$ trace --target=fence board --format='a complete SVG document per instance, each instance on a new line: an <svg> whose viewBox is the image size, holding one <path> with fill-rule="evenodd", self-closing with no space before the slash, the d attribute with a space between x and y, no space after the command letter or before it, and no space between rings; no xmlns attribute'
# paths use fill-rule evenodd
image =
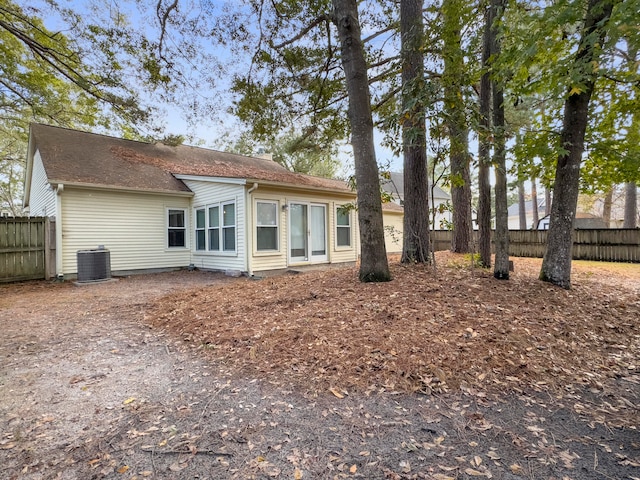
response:
<svg viewBox="0 0 640 480"><path fill-rule="evenodd" d="M49 232L49 220L44 217L12 217L10 218L0 218L0 283L7 282L48 278L50 273L47 268L48 258L50 254L47 236Z"/></svg>
<svg viewBox="0 0 640 480"><path fill-rule="evenodd" d="M640 229L580 229L573 232L573 259L583 260L640 263ZM510 245L509 252L510 256L543 258L545 252L548 233L546 230L509 230L509 237ZM435 252L450 249L452 232L439 230L432 232L432 239ZM478 232L475 230L473 239L477 241Z"/></svg>

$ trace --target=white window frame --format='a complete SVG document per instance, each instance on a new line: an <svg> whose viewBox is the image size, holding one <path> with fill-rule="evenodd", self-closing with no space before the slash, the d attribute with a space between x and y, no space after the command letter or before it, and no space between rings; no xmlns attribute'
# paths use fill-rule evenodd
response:
<svg viewBox="0 0 640 480"><path fill-rule="evenodd" d="M220 202L220 244L221 248L220 252L227 254L235 254L237 251L237 204L235 200L233 201ZM234 209L234 216L232 225L224 225L224 207L228 205L233 205ZM233 228L234 236L234 249L226 249L226 235L225 230L231 229L229 228Z"/></svg>
<svg viewBox="0 0 640 480"><path fill-rule="evenodd" d="M218 203L214 204L207 205L206 210L206 239L207 251L212 252L218 253L222 251L221 246L221 204ZM217 226L212 226L210 219L211 219L210 210L217 207L218 211L217 215L218 219L218 223ZM215 229L217 232L218 248L212 248L211 235L211 231Z"/></svg>
<svg viewBox="0 0 640 480"><path fill-rule="evenodd" d="M185 249L189 247L188 228L188 218L187 209L179 207L166 207L166 217L165 215L166 223L166 249ZM183 231L184 237L184 245L170 245L170 236L169 232L172 230L179 230ZM183 218L183 226L179 227L171 226L170 221L170 217L171 213L177 211L182 212Z"/></svg>
<svg viewBox="0 0 640 480"><path fill-rule="evenodd" d="M237 220L238 216L236 200L228 200L194 207L194 222L197 227L197 212L204 209L205 223L204 229L205 233L205 249L197 250L197 232L202 229L195 228L196 238L194 248L195 253L202 254L212 254L226 256L232 256L237 255L238 247L238 233ZM224 250L224 229L230 229L234 228L234 249ZM224 208L228 205L233 205L234 209L234 213L233 224L224 225ZM210 221L210 208L218 208L218 226L212 227ZM219 249L212 249L210 239L211 229L216 229Z"/></svg>
<svg viewBox="0 0 640 480"><path fill-rule="evenodd" d="M207 247L207 227L206 223L207 219L207 208L204 206L194 208L194 216L195 236L194 243L195 251L200 252L206 251ZM202 227L198 227L198 212L202 210L204 217L204 224ZM198 237L199 232L203 232L204 238L203 248L198 248Z"/></svg>
<svg viewBox="0 0 640 480"><path fill-rule="evenodd" d="M255 236L255 251L258 253L275 253L280 252L280 213L279 215L280 210L279 201L273 200L256 199L255 204L256 219ZM275 249L260 249L258 246L258 232L259 228L273 228L276 232L275 237L276 241L276 245ZM258 215L258 203L267 204L272 204L275 208L276 225L261 225Z"/></svg>
<svg viewBox="0 0 640 480"><path fill-rule="evenodd" d="M352 232L353 222L353 216L351 210L345 213L350 224L346 225L339 225L338 220L339 212L343 205L337 205L335 211L335 228L336 226L335 241L336 249L349 249L353 248L353 236ZM339 238L338 231L341 229L348 229L348 237L349 241L348 245L343 245L339 244Z"/></svg>

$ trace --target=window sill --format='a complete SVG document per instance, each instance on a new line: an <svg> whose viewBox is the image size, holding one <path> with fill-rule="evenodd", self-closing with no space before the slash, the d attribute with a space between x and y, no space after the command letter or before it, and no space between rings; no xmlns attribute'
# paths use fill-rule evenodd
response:
<svg viewBox="0 0 640 480"><path fill-rule="evenodd" d="M253 254L254 257L265 257L280 256L284 253L278 250L269 250L267 251L254 251Z"/></svg>
<svg viewBox="0 0 640 480"><path fill-rule="evenodd" d="M192 251L193 255L211 256L222 257L235 257L239 256L237 251L231 252L222 252L215 251L217 252L209 251L196 250Z"/></svg>

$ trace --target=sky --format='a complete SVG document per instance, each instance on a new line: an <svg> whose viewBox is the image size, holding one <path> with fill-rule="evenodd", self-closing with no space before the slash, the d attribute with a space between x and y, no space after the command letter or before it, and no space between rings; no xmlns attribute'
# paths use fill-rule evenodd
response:
<svg viewBox="0 0 640 480"><path fill-rule="evenodd" d="M250 58L248 52L244 57L228 48L217 47L211 42L202 41L199 46L201 51L218 60L220 66L213 66L210 71L226 66L225 71L220 73L216 70L215 89L205 84L200 83L181 97L180 101L186 103L213 99L215 103L210 115L200 115L196 122L189 122L184 109L172 102L163 101L141 89L141 97L156 110L158 123L164 126L164 134L182 135L187 138L186 143L211 148L221 148L220 140L232 136L242 128L238 120L226 112L232 102L232 97L229 91L233 72L248 68ZM116 12L124 13L132 25L151 38L159 38L159 22L155 15L155 1L145 0L138 2L131 0L60 0L60 6L71 8L91 21L105 25ZM225 14L225 6L230 4L236 7L239 2L180 0L180 13L193 21L204 15L214 15ZM376 154L379 164L390 164L393 171L402 171L402 159L394 156L392 152L382 146L383 136L381 132L375 131ZM180 60L181 70L185 77L197 77L208 70L208 65L198 64L192 58L184 57ZM340 159L345 168L343 175L351 175L353 162L350 146L340 149ZM66 27L57 16L48 14L42 19L50 30L65 32ZM180 49L181 34L174 28L170 27L164 41L171 47ZM30 7L41 9L42 12L48 12L47 0L19 0L16 2L25 8ZM104 7L106 1L108 5L108 10ZM104 132L117 135L117 132Z"/></svg>

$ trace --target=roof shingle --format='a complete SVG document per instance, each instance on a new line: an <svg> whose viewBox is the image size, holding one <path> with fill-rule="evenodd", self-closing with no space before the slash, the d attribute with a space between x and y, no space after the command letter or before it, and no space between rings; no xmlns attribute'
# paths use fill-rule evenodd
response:
<svg viewBox="0 0 640 480"><path fill-rule="evenodd" d="M188 187L173 175L187 175L236 178L339 191L352 193L345 182L291 172L272 160L251 157L184 145L172 146L134 141L40 124L31 124L31 132L35 147L40 152L45 170L50 181L87 184L105 187L128 188L138 190L188 192Z"/></svg>

